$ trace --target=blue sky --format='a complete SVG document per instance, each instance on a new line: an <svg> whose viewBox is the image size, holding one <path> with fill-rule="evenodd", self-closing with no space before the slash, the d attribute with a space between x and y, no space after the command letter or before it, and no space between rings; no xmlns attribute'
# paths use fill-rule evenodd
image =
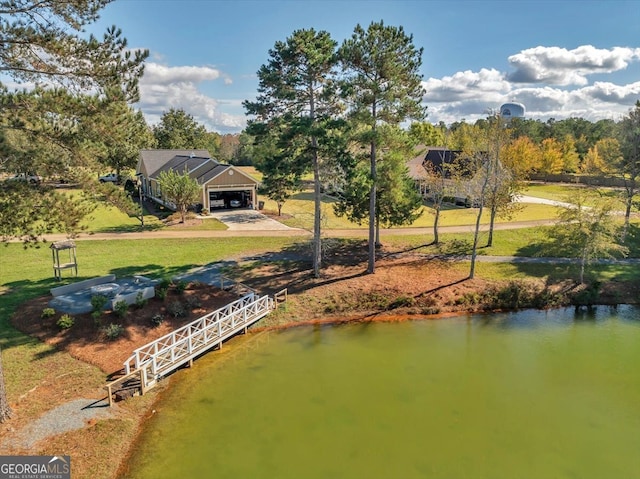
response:
<svg viewBox="0 0 640 479"><path fill-rule="evenodd" d="M297 29L308 28L328 31L339 44L351 35L355 26L382 20L389 25L401 26L413 36L415 45L424 48L422 71L426 93L424 99L431 122L475 121L507 101L519 101L527 107L527 117L544 120L578 116L594 121L602 118L621 119L640 97L640 0L626 1L488 1L290 0L286 1L222 0L116 0L102 11L101 19L89 31L100 34L113 23L121 28L131 48L147 48L150 53L141 87L141 100L138 105L151 124L155 124L165 110L182 108L210 130L225 133L240 132L246 123L242 101L255 98L258 81L255 73L268 59L268 50L279 40L284 40Z"/></svg>

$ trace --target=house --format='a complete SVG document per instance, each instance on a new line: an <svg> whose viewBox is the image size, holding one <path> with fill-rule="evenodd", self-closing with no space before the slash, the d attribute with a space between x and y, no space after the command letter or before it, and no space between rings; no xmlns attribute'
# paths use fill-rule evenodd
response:
<svg viewBox="0 0 640 479"><path fill-rule="evenodd" d="M448 149L443 147L434 147L421 145L415 148L420 153L407 163L409 174L414 180L421 195L426 199L433 199L434 179L438 177L440 193L445 199L458 205L471 206L479 190L480 175L473 162L462 157L461 151Z"/></svg>
<svg viewBox="0 0 640 479"><path fill-rule="evenodd" d="M186 173L198 182L202 189L201 209L210 211L220 208L253 208L257 203L257 193L258 181L249 175L233 165L223 164L212 158L207 150L141 150L136 171L136 175L141 183L141 189L144 196L175 210L175 206L163 199L162 193L158 180L162 172L172 170L179 173Z"/></svg>

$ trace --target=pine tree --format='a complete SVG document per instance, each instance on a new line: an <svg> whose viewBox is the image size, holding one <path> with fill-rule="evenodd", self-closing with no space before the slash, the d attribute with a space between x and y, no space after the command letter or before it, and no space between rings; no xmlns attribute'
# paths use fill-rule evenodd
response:
<svg viewBox="0 0 640 479"><path fill-rule="evenodd" d="M357 139L361 144L368 146L370 166L369 215L369 246L368 273L375 273L375 233L378 179L377 166L380 137L378 130L380 124L398 125L409 119L423 120L425 111L421 104L424 92L419 71L422 61L422 49L414 47L412 35L407 35L402 27L385 26L381 20L379 23L371 23L367 30L357 25L351 38L344 41L339 50L339 54L346 77L344 88L349 100L350 116L354 122L365 127Z"/></svg>
<svg viewBox="0 0 640 479"><path fill-rule="evenodd" d="M313 172L314 194L313 259L313 274L319 278L322 260L321 239L321 224L322 172L327 161L336 155L328 152L338 145L332 139L332 130L340 123L335 120L335 115L340 109L340 102L335 90L336 44L327 31L296 30L286 41L278 41L269 52L269 61L260 67L258 73L259 83L257 101L244 103L247 114L256 117L250 121L249 132L263 131L278 128L280 155L294 169L290 172L296 177L301 171L299 165ZM274 170L280 178L288 176L282 168ZM254 137L260 142L266 137L258 134Z"/></svg>

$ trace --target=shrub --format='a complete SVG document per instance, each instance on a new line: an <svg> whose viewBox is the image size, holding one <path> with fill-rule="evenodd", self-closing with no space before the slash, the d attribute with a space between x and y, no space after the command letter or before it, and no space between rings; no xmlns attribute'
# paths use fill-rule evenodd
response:
<svg viewBox="0 0 640 479"><path fill-rule="evenodd" d="M121 336L124 331L123 325L111 323L103 329L105 335L108 340L114 340Z"/></svg>
<svg viewBox="0 0 640 479"><path fill-rule="evenodd" d="M135 304L138 309L142 309L147 303L147 299L143 298L143 294L140 290L136 295Z"/></svg>
<svg viewBox="0 0 640 479"><path fill-rule="evenodd" d="M590 306L598 302L600 295L601 288L601 284L599 281L595 281L573 295L572 299L572 303L577 306Z"/></svg>
<svg viewBox="0 0 640 479"><path fill-rule="evenodd" d="M151 317L151 321L154 326L160 326L164 320L164 316L158 312Z"/></svg>
<svg viewBox="0 0 640 479"><path fill-rule="evenodd" d="M56 324L61 330L63 329L67 329L71 328L74 324L74 318L67 314L63 314L57 321Z"/></svg>
<svg viewBox="0 0 640 479"><path fill-rule="evenodd" d="M202 304L199 297L195 295L185 298L185 302L187 306L188 309L193 309L200 308Z"/></svg>
<svg viewBox="0 0 640 479"><path fill-rule="evenodd" d="M482 300L482 296L475 292L466 292L456 299L455 302L456 305L464 305L466 306L479 304Z"/></svg>
<svg viewBox="0 0 640 479"><path fill-rule="evenodd" d="M96 295L91 297L91 304L93 308L94 311L102 312L104 308L108 301L107 297L103 295Z"/></svg>
<svg viewBox="0 0 640 479"><path fill-rule="evenodd" d="M91 315L94 321L94 325L99 328L101 328L103 324L102 321L101 312L99 311L95 311L91 313Z"/></svg>
<svg viewBox="0 0 640 479"><path fill-rule="evenodd" d="M160 300L164 301L166 298L168 291L168 289L164 288L156 288L156 295Z"/></svg>
<svg viewBox="0 0 640 479"><path fill-rule="evenodd" d="M127 302L123 300L119 301L117 301L114 305L114 311L117 315L117 316L121 318L125 316L127 312L129 306Z"/></svg>
<svg viewBox="0 0 640 479"><path fill-rule="evenodd" d="M167 295L168 289L171 283L169 279L165 278L163 278L158 284L156 287L156 295L160 300L164 301Z"/></svg>
<svg viewBox="0 0 640 479"><path fill-rule="evenodd" d="M172 315L175 318L183 317L187 315L187 311L184 305L179 301L175 301L171 303L170 303L167 308L168 313Z"/></svg>
<svg viewBox="0 0 640 479"><path fill-rule="evenodd" d="M41 314L41 318L49 318L54 316L55 314L55 310L52 308L44 308Z"/></svg>
<svg viewBox="0 0 640 479"><path fill-rule="evenodd" d="M415 298L408 296L399 296L393 301L389 304L388 309L395 309L405 307L409 307L414 306L416 302Z"/></svg>
<svg viewBox="0 0 640 479"><path fill-rule="evenodd" d="M178 293L181 294L187 289L188 283L184 281L181 280L177 282L175 286Z"/></svg>

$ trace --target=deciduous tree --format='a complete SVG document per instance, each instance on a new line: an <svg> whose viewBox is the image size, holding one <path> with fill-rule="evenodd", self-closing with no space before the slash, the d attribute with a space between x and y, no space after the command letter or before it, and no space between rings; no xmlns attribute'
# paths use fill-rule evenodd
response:
<svg viewBox="0 0 640 479"><path fill-rule="evenodd" d="M187 113L182 109L172 108L163 114L160 121L153 129L153 134L156 140L158 149L206 149L211 155L215 156L220 146L220 139L218 134L207 131L204 125L198 123L193 116Z"/></svg>
<svg viewBox="0 0 640 479"><path fill-rule="evenodd" d="M625 185L625 221L624 225L623 236L625 235L629 227L630 217L633 201L637 193L638 187L637 183L640 178L640 100L638 100L627 116L620 122L619 129L619 140L621 153L620 162L615 165L615 169L623 177Z"/></svg>
<svg viewBox="0 0 640 479"><path fill-rule="evenodd" d="M541 159L540 172L549 175L559 174L562 173L563 167L563 154L562 145L556 140L552 138L549 138L542 141L541 148Z"/></svg>
<svg viewBox="0 0 640 479"><path fill-rule="evenodd" d="M610 199L598 197L590 197L590 192L585 189L578 189L568 200L573 204L563 209L559 216L559 221L549 232L549 249L561 251L579 259L580 268L579 279L580 283L584 283L584 278L587 265L596 259L605 258L612 258L618 255L626 255L628 249L620 244L620 226L614 215L615 207L615 202Z"/></svg>
<svg viewBox="0 0 640 479"><path fill-rule="evenodd" d="M184 223L188 208L200 199L203 191L197 181L189 176L187 172L179 173L173 170L168 170L160 173L158 180L163 199L173 204L181 216L181 222Z"/></svg>

